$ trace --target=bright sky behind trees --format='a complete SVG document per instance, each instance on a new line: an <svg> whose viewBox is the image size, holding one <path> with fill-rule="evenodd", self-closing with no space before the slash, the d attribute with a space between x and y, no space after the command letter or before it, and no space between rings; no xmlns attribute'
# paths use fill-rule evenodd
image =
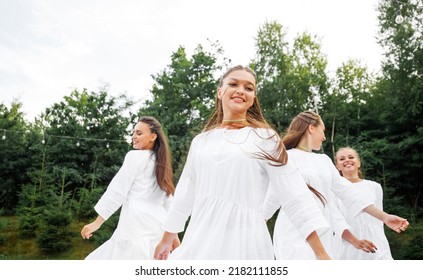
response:
<svg viewBox="0 0 423 280"><path fill-rule="evenodd" d="M148 96L152 81L151 75L157 73L169 64L171 54L180 46L184 46L189 54L200 43L207 50L209 44L207 40L219 41L225 52L225 56L231 59L234 64L247 64L255 55L255 37L259 28L267 21L276 21L286 27L289 39L305 31L320 38L323 52L328 58L328 69L331 73L347 59L359 59L373 71L379 70L382 51L376 40L377 30L377 0L267 0L259 1L243 0L227 1L163 0L149 1L127 0L78 0L72 1L58 0L16 0L12 1L0 0L0 101L8 106L13 99L22 102L26 118L31 121L53 103L59 102L75 88L95 91L107 84L109 93L116 94L125 92L136 100L143 100Z"/></svg>

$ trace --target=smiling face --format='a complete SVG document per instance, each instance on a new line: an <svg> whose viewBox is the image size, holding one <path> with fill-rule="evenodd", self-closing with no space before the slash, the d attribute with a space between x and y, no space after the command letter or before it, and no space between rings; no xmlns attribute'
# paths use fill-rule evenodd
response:
<svg viewBox="0 0 423 280"><path fill-rule="evenodd" d="M346 177L354 177L358 176L358 171L361 165L360 159L359 158L355 150L349 148L346 148L339 150L336 155L336 166L339 171L341 171L343 176Z"/></svg>
<svg viewBox="0 0 423 280"><path fill-rule="evenodd" d="M134 128L134 131L132 137L133 148L135 149L144 150L152 150L157 136L156 134L152 132L150 126L146 123L142 122L138 122Z"/></svg>
<svg viewBox="0 0 423 280"><path fill-rule="evenodd" d="M253 105L255 97L256 91L256 81L254 76L250 73L244 70L235 70L227 75L223 81L222 86L218 90L218 97L222 102L222 104L224 119L230 119L245 118L247 110Z"/></svg>

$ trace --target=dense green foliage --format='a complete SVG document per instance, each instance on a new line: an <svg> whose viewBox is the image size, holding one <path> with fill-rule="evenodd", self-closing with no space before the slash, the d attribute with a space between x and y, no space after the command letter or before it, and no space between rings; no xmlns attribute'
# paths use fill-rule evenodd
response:
<svg viewBox="0 0 423 280"><path fill-rule="evenodd" d="M131 148L126 141L138 116L151 114L162 123L170 143L176 184L182 170L191 140L201 130L213 108L219 78L231 61L223 57L223 49L215 42L207 52L199 45L190 58L181 46L171 55L169 65L153 76L154 82L150 92L152 96L139 108L134 108L134 103L125 96L111 97L105 88L99 92L73 91L60 102L49 107L32 123L25 122L19 101L12 103L10 107L0 103L0 210L4 216L17 216L13 224L22 243L36 240L37 254L56 258L70 249L78 232L74 224L82 225L96 216L93 207L120 166L126 153ZM410 230L400 235L387 231L395 259L421 259L421 242L423 235L419 230L422 218L422 175L423 129L422 125L423 89L423 30L421 1L409 1L400 6L396 1L382 1L378 9L380 22L379 41L386 50L381 73L370 73L360 61L350 60L341 64L332 78L326 71L327 60L316 37L306 33L298 35L290 45L283 26L276 22L265 22L258 31L256 38L256 52L250 64L257 74L259 83L258 96L265 116L278 131L283 133L293 116L304 110L316 110L325 122L327 140L322 151L332 157L337 149L343 146L351 146L357 149L361 157L366 177L381 183L384 190L384 206L386 211L408 218L411 223ZM119 213L115 213L92 240L84 242L91 248L105 241L110 235L116 225ZM399 7L406 20L403 24L396 24L394 18ZM6 220L0 220L0 230L10 226ZM0 232L0 249L8 237ZM271 231L274 220L268 224ZM0 251L3 258L9 257Z"/></svg>

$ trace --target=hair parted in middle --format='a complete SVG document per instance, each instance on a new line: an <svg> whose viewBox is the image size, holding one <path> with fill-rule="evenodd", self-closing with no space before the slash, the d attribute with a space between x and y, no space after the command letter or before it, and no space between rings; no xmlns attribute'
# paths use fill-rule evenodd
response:
<svg viewBox="0 0 423 280"><path fill-rule="evenodd" d="M281 141L279 136L275 129L271 126L264 116L257 96L257 77L254 71L249 66L237 65L230 68L222 75L219 84L220 89L225 83L227 77L232 73L236 71L245 71L249 73L254 77L255 87L256 90L253 105L246 111L246 120L252 128L265 128L272 129L275 133L268 138L277 138L278 144L273 154L272 155L263 151L256 155L257 158L268 160L272 162L272 164L280 166L285 165L288 159L285 147ZM218 98L216 93L215 108L202 131L208 131L218 127L222 124L223 118L223 111L222 100Z"/></svg>

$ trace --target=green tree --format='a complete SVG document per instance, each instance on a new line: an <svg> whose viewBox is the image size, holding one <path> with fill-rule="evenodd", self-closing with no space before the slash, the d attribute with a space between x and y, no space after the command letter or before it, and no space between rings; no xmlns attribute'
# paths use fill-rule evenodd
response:
<svg viewBox="0 0 423 280"><path fill-rule="evenodd" d="M82 187L90 187L85 185L86 174L94 173L96 177L95 184L106 187L120 166L126 153L131 148L125 140L130 134L135 117L129 110L133 106L133 102L125 95L114 97L108 96L106 89L99 92L89 92L85 89L80 92L76 90L69 95L64 97L64 101L57 103L46 109L36 121L36 124L42 132L43 140L38 144L44 146L45 153L44 158L43 174L39 174L41 183L43 176L49 175L50 180L44 183L51 186L55 167L66 168L73 176L68 176L69 190L74 194ZM40 183L40 189L44 185Z"/></svg>
<svg viewBox="0 0 423 280"><path fill-rule="evenodd" d="M367 67L362 65L358 60L349 60L345 62L336 70L335 75L331 82L331 89L324 102L321 116L326 125L328 140L324 146L324 150L329 154L333 155L339 147L350 146L356 147L361 155L362 150L356 146L363 140L367 140L359 137L367 133L361 134L364 129L374 129L379 130L379 127L371 126L373 117L372 113L368 108L368 104L375 86L375 82L373 76L368 72Z"/></svg>
<svg viewBox="0 0 423 280"><path fill-rule="evenodd" d="M294 116L300 112L307 109L313 109L318 110L321 106L322 100L327 93L329 87L327 74L325 73L327 63L326 58L321 52L321 48L316 38L306 33L297 36L291 49L286 39L286 33L280 23L274 22L267 22L259 29L256 41L256 53L251 65L256 72L259 80L258 96L264 113L266 117L276 128L281 131L287 127Z"/></svg>
<svg viewBox="0 0 423 280"><path fill-rule="evenodd" d="M56 188L53 188L43 191L49 202L44 208L42 213L39 217L40 224L39 227L39 233L37 236L37 244L41 250L49 254L55 254L69 250L71 246L71 238L77 234L71 231L70 226L72 220L71 205L72 197L71 193L65 190L72 181L67 180L67 176L75 176L70 169L55 167L53 171L58 178Z"/></svg>
<svg viewBox="0 0 423 280"><path fill-rule="evenodd" d="M24 119L24 115L21 110L22 106L21 102L14 101L8 109L4 104L0 104L0 204L5 214L10 215L15 212L18 199L18 195L21 189L22 184L28 180L27 173L27 166L29 165L28 146L30 142L28 126Z"/></svg>
<svg viewBox="0 0 423 280"><path fill-rule="evenodd" d="M379 156L383 159L386 172L386 183L396 187L396 194L405 196L410 205L412 205L417 216L421 215L423 183L421 172L423 157L423 128L422 124L423 90L423 2L418 0L410 0L406 1L381 1L379 8L379 41L386 51L382 67L382 77L378 85L378 93L374 101L378 106L373 106L377 111L379 126L384 129L382 137L386 140L386 144L380 152ZM395 18L400 13L404 19L403 23L396 23Z"/></svg>

